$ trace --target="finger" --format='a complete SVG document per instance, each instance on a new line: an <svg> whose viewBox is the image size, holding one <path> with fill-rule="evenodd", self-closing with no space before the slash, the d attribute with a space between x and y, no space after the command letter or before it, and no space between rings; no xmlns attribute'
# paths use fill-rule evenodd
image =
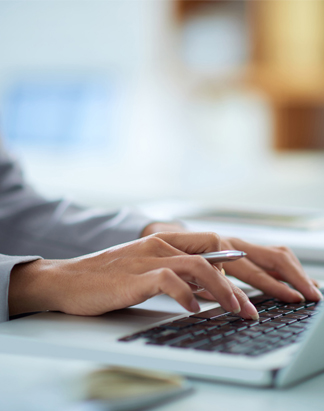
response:
<svg viewBox="0 0 324 411"><path fill-rule="evenodd" d="M179 250L188 254L196 254L215 251L220 251L221 242L219 236L215 233L210 232L196 233L186 232L188 233L168 233L167 232L155 234L154 236L163 240L172 246Z"/></svg>
<svg viewBox="0 0 324 411"><path fill-rule="evenodd" d="M262 291L266 294L271 295L283 301L290 302L299 302L305 299L298 291L292 289L283 283L273 278L262 269L247 259L246 260L242 260L232 263L224 264L226 272Z"/></svg>
<svg viewBox="0 0 324 411"><path fill-rule="evenodd" d="M247 296L241 289L236 286L228 279L227 280L236 296L239 302L241 307L241 311L240 314L243 318L257 320L259 317L258 313L256 309ZM208 300L212 300L215 301L214 297L211 293L207 291L204 291L197 294L200 297Z"/></svg>
<svg viewBox="0 0 324 411"><path fill-rule="evenodd" d="M258 320L259 319L259 315L255 307L250 301L247 295L240 288L235 285L227 278L226 278L234 293L240 304L241 308L240 316L241 316L246 319Z"/></svg>
<svg viewBox="0 0 324 411"><path fill-rule="evenodd" d="M177 301L182 306L190 312L199 312L200 308L189 286L170 269L168 268L160 268L146 273L139 276L135 276L137 283L137 287L139 287L142 301L144 301L154 296L161 294L166 294Z"/></svg>
<svg viewBox="0 0 324 411"><path fill-rule="evenodd" d="M226 279L219 270L211 265L203 258L199 256L176 256L168 258L156 259L156 264L163 264L163 266L169 268L182 278L185 282L192 282L203 287L212 294L221 305L225 309L236 313L240 312L240 305L231 287L228 283Z"/></svg>
<svg viewBox="0 0 324 411"><path fill-rule="evenodd" d="M144 238L140 240L139 246L141 250L136 249L136 254L145 257L163 257L177 255L184 255L185 253L172 245L167 241L159 237L162 233L157 234L149 236Z"/></svg>
<svg viewBox="0 0 324 411"><path fill-rule="evenodd" d="M267 271L274 271L280 274L283 280L289 282L309 300L317 301L323 297L314 285L304 271L299 261L290 250L284 247L266 247L252 244L236 239L231 240L231 242L235 247L247 252L249 260L250 260L258 266L261 267Z"/></svg>
<svg viewBox="0 0 324 411"><path fill-rule="evenodd" d="M212 301L216 301L215 297L208 291L205 290L205 291L198 292L196 295L201 298Z"/></svg>

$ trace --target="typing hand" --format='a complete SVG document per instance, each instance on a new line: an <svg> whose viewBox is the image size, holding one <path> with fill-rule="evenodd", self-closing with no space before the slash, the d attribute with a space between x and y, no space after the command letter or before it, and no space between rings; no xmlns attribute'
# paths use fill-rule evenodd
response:
<svg viewBox="0 0 324 411"><path fill-rule="evenodd" d="M322 295L316 287L317 282L309 278L304 271L302 265L290 249L276 246L268 247L252 244L236 238L221 239L221 249L235 249L243 251L247 253L247 257L236 262L224 263L223 266L227 274L231 275L245 282L262 291L266 294L287 302L297 302L306 299L313 301L317 301L322 299ZM296 290L289 287L283 281L292 285Z"/></svg>
<svg viewBox="0 0 324 411"><path fill-rule="evenodd" d="M99 315L109 311L123 308L140 303L156 295L165 293L173 298L189 311L199 311L199 306L187 281L197 283L205 288L213 298L217 300L225 310L241 314L245 318L257 318L257 311L242 291L232 285L217 267L213 266L202 257L191 255L205 252L218 251L221 245L219 237L213 233L165 233L156 234L95 253L67 260L40 260L15 266L12 272L9 293L9 306L11 315L34 311L54 310L77 315Z"/></svg>
<svg viewBox="0 0 324 411"><path fill-rule="evenodd" d="M226 273L235 277L270 295L287 302L296 302L305 298L312 301L317 301L322 298L322 295L316 287L318 285L316 281L308 277L304 271L299 261L292 251L285 247L266 247L248 243L236 238L221 238L221 250L236 249L247 253L247 257L238 261L223 264ZM184 228L176 224L153 223L146 228L151 234L155 229L162 231L168 230L176 231ZM214 299L207 290L198 295L208 299ZM291 284L296 290L292 289L281 281ZM236 290L237 294L242 290ZM233 287L232 283L228 283Z"/></svg>

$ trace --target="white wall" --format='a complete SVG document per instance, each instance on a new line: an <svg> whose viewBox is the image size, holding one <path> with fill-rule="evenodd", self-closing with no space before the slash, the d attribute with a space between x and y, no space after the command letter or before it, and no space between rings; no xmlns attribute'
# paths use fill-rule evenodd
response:
<svg viewBox="0 0 324 411"><path fill-rule="evenodd" d="M118 205L122 203L134 203L148 199L171 197L215 201L324 207L323 154L276 154L271 149L272 118L267 101L260 95L235 92L224 93L214 97L189 92L181 75L180 65L176 64L177 41L170 16L170 2L145 0L31 1L0 1L0 100L10 85L21 78L43 76L80 76L113 79L122 91L117 115L118 127L114 130L120 147L116 152L96 151L80 153L26 150L18 152L24 164L27 176L43 193L52 197L68 195L88 204Z"/></svg>

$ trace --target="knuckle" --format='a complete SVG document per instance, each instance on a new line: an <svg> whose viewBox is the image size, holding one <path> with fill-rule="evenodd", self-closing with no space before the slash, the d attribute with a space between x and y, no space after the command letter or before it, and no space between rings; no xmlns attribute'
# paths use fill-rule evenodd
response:
<svg viewBox="0 0 324 411"><path fill-rule="evenodd" d="M278 247L277 250L277 262L280 264L284 264L289 260L291 256L291 252L290 251L287 247Z"/></svg>
<svg viewBox="0 0 324 411"><path fill-rule="evenodd" d="M201 256L197 255L198 256L189 256L191 266L195 269L200 269L206 266L206 263L209 267L209 263Z"/></svg>
<svg viewBox="0 0 324 411"><path fill-rule="evenodd" d="M160 238L156 236L151 236L147 238L146 243L147 248L151 251L156 251L164 247L165 246L165 242Z"/></svg>
<svg viewBox="0 0 324 411"><path fill-rule="evenodd" d="M159 279L163 284L163 282L167 282L171 281L174 277L174 274L172 270L168 268L161 268L159 271L158 276L159 274Z"/></svg>
<svg viewBox="0 0 324 411"><path fill-rule="evenodd" d="M213 232L209 232L205 234L209 237L209 241L213 247L214 248L218 250L220 249L221 240L219 235L217 233Z"/></svg>
<svg viewBox="0 0 324 411"><path fill-rule="evenodd" d="M284 254L288 254L288 255L292 254L292 250L288 247L284 246L280 246L279 245L278 250Z"/></svg>

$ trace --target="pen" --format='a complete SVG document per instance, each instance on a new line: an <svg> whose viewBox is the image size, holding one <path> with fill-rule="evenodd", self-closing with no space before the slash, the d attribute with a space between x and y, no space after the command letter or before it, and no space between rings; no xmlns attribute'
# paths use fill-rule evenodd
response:
<svg viewBox="0 0 324 411"><path fill-rule="evenodd" d="M241 258L246 256L247 255L245 252L236 250L225 250L218 252L214 252L198 254L198 255L203 257L204 258L209 262L213 264L214 263L227 262L234 261Z"/></svg>
<svg viewBox="0 0 324 411"><path fill-rule="evenodd" d="M206 260L212 264L216 263L225 262L235 261L236 260L246 256L247 254L244 252L236 250L222 250L224 251L196 254L200 256L201 256L206 259ZM193 290L194 293L196 293L206 290L198 284L191 282L188 283L198 288Z"/></svg>

